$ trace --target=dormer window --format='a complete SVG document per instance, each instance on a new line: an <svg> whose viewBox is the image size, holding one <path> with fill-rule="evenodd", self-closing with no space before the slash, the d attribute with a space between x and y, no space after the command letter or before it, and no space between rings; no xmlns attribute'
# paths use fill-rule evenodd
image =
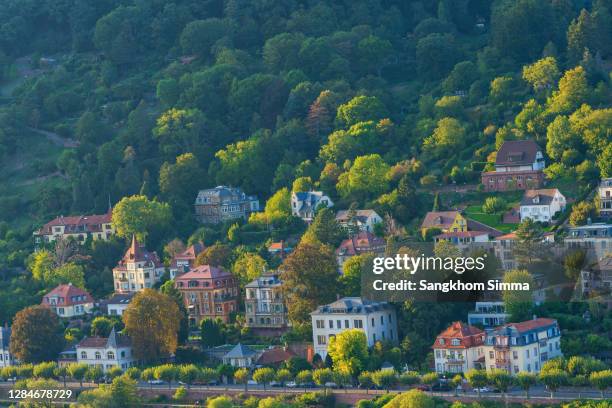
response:
<svg viewBox="0 0 612 408"><path fill-rule="evenodd" d="M460 344L460 340L458 339L452 339L451 342L452 345L455 346L459 346Z"/></svg>
<svg viewBox="0 0 612 408"><path fill-rule="evenodd" d="M440 345L444 345L445 344L445 340L443 339L439 339L439 343Z"/></svg>

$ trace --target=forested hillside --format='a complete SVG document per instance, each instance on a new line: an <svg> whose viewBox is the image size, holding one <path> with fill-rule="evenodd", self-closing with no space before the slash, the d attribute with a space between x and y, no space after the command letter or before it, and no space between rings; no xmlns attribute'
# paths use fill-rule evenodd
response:
<svg viewBox="0 0 612 408"><path fill-rule="evenodd" d="M266 266L267 242L299 236L307 226L290 214L289 191L323 190L339 209L370 208L394 220L389 237L415 238L420 217L427 211L466 203L458 191L479 195L480 172L491 168L497 150L505 140L534 139L546 152L548 184L562 189L572 199L583 199L599 177L612 177L612 91L610 70L612 53L612 0L277 0L0 0L0 311L0 322L7 321L22 307L40 302L40 295L56 281L43 279L47 269L64 278L77 275L96 298L112 293L111 269L123 253L127 239L134 233L167 261L183 243L201 241L214 250L207 255L245 280ZM58 215L104 213L114 205L113 219L120 239L84 245L78 254L33 253L32 231ZM199 226L192 207L198 190L218 185L236 186L258 197L264 210L245 221L215 227ZM461 311L440 306L404 305L403 350L421 363L437 330ZM334 214L324 212L307 231L324 244L336 247L341 236L321 237ZM322 245L310 248L305 261L323 256L334 266L333 248ZM345 296L360 288L341 282Z"/></svg>

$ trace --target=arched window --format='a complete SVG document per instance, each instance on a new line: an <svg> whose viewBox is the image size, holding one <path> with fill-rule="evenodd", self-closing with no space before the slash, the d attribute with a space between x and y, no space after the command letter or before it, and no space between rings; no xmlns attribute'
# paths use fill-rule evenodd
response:
<svg viewBox="0 0 612 408"><path fill-rule="evenodd" d="M81 358L83 359L87 359L87 352L83 351L81 353Z"/></svg>
<svg viewBox="0 0 612 408"><path fill-rule="evenodd" d="M101 358L101 353L97 351L95 353L95 358L96 360L100 360Z"/></svg>
<svg viewBox="0 0 612 408"><path fill-rule="evenodd" d="M112 360L116 359L115 358L115 355L113 351L108 351L107 354L107 359Z"/></svg>

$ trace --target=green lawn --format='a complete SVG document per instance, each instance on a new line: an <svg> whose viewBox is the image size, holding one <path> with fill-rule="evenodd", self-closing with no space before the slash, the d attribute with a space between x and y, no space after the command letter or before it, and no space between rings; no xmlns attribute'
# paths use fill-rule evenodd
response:
<svg viewBox="0 0 612 408"><path fill-rule="evenodd" d="M482 211L482 205L472 205L465 208L465 213L467 217L497 229L501 231L506 233L511 232L517 228L517 224L505 224L501 222L503 213L491 214L487 214Z"/></svg>

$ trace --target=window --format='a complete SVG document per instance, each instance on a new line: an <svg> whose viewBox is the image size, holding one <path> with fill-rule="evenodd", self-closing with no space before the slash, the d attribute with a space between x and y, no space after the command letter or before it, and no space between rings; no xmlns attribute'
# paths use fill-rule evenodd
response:
<svg viewBox="0 0 612 408"><path fill-rule="evenodd" d="M345 320L345 328L348 329L349 327L349 320L347 320L349 319Z"/></svg>
<svg viewBox="0 0 612 408"><path fill-rule="evenodd" d="M107 359L112 360L116 359L115 358L115 355L113 351L109 351L107 354Z"/></svg>
<svg viewBox="0 0 612 408"><path fill-rule="evenodd" d="M527 364L527 371L530 372L531 372L531 365L529 364Z"/></svg>
<svg viewBox="0 0 612 408"><path fill-rule="evenodd" d="M95 358L96 360L100 360L101 358L101 353L97 351L96 353L95 351Z"/></svg>
<svg viewBox="0 0 612 408"><path fill-rule="evenodd" d="M325 345L326 343L326 337L323 335L318 335L317 338L317 344L321 345Z"/></svg>
<svg viewBox="0 0 612 408"><path fill-rule="evenodd" d="M490 359L494 359L494 352L492 351L489 352L489 357Z"/></svg>
<svg viewBox="0 0 612 408"><path fill-rule="evenodd" d="M375 327L375 319L373 318L371 318L371 326L374 327Z"/></svg>
<svg viewBox="0 0 612 408"><path fill-rule="evenodd" d="M439 344L444 345L445 344L445 340L441 338L440 340L439 338Z"/></svg>
<svg viewBox="0 0 612 408"><path fill-rule="evenodd" d="M328 321L329 325L329 328L332 329L333 329L334 326L333 321L334 320L330 320Z"/></svg>
<svg viewBox="0 0 612 408"><path fill-rule="evenodd" d="M519 367L515 365L514 368L514 372L515 374L519 372Z"/></svg>
<svg viewBox="0 0 612 408"><path fill-rule="evenodd" d="M373 337L373 341L375 344L376 340L376 335L374 332L372 336Z"/></svg>
<svg viewBox="0 0 612 408"><path fill-rule="evenodd" d="M337 320L336 322L336 326L339 330L340 329L342 328L342 324L341 320Z"/></svg>
<svg viewBox="0 0 612 408"><path fill-rule="evenodd" d="M323 329L324 327L324 320L316 320L316 327L319 329Z"/></svg>
<svg viewBox="0 0 612 408"><path fill-rule="evenodd" d="M518 353L517 351L513 351L513 359L516 359L514 360L518 359Z"/></svg>
<svg viewBox="0 0 612 408"><path fill-rule="evenodd" d="M381 325L384 325L384 317L382 314L380 317L380 321Z"/></svg>
<svg viewBox="0 0 612 408"><path fill-rule="evenodd" d="M529 350L527 350L529 349L525 350L526 354L526 358L529 358L530 356Z"/></svg>
<svg viewBox="0 0 612 408"><path fill-rule="evenodd" d="M87 352L83 351L81 353L81 358L83 359L87 359Z"/></svg>
<svg viewBox="0 0 612 408"><path fill-rule="evenodd" d="M436 350L435 352L435 356L436 358L440 358L441 357L440 352L440 350Z"/></svg>
<svg viewBox="0 0 612 408"><path fill-rule="evenodd" d="M363 328L363 321L359 319L355 319L354 322L354 328L361 328L359 329Z"/></svg>
<svg viewBox="0 0 612 408"><path fill-rule="evenodd" d="M451 342L452 345L455 346L459 346L460 344L460 339L452 339Z"/></svg>

